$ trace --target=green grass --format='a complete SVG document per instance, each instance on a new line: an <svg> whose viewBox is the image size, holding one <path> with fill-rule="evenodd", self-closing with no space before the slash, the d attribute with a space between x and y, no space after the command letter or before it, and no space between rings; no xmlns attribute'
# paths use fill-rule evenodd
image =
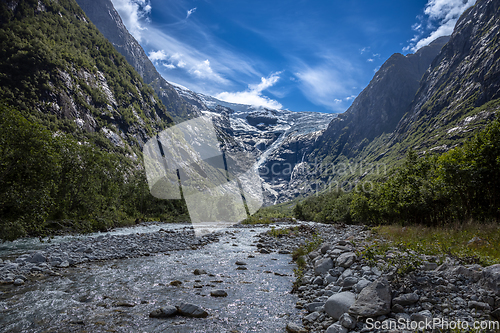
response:
<svg viewBox="0 0 500 333"><path fill-rule="evenodd" d="M304 270L306 265L306 261L304 256L315 250L319 248L319 246L323 243L323 239L316 233L314 233L311 240L307 241L304 245L299 246L298 248L294 250L292 254L292 258L295 262L297 266L294 270L294 273L296 277L296 280L293 285L293 290L296 290L301 284L302 277L304 276Z"/></svg>
<svg viewBox="0 0 500 333"><path fill-rule="evenodd" d="M292 201L288 202L270 206L260 208L257 212L241 222L243 224L269 224L277 222L272 219L286 219L293 218L293 207L295 206L295 202Z"/></svg>
<svg viewBox="0 0 500 333"><path fill-rule="evenodd" d="M415 251L423 254L441 256L443 257L447 255L457 258L466 264L475 263L486 266L500 263L500 232L500 226L497 224L486 224L469 223L465 224L442 227L433 227L415 226L403 227L395 225L390 225L371 228L374 235L379 236L393 245L398 247Z"/></svg>
<svg viewBox="0 0 500 333"><path fill-rule="evenodd" d="M273 226L267 233L269 235L274 237L289 236L295 235L299 233L299 227L279 228L278 229Z"/></svg>

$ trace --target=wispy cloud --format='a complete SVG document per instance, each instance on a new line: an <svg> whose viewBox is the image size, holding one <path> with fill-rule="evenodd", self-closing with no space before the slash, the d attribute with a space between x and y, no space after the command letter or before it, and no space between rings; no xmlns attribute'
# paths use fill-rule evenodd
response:
<svg viewBox="0 0 500 333"><path fill-rule="evenodd" d="M140 42L142 41L142 32L146 29L142 21L146 19L151 12L152 8L150 4L149 0L112 0L113 5L118 12L129 32Z"/></svg>
<svg viewBox="0 0 500 333"><path fill-rule="evenodd" d="M197 7L195 7L187 11L186 19L188 19L197 9Z"/></svg>
<svg viewBox="0 0 500 333"><path fill-rule="evenodd" d="M166 80L178 83L194 91L210 95L214 95L223 91L227 91L229 86L234 86L239 82L262 76L260 72L255 69L255 61L242 54L233 51L230 46L216 39L207 33L203 26L197 26L194 20L189 20L199 35L193 34L189 43L171 33L167 33L151 25L148 25L148 32L144 39L144 44L148 50L153 50L148 53L151 60L156 59L156 65L161 65L159 69L163 68L163 74ZM198 46L203 42L203 50Z"/></svg>
<svg viewBox="0 0 500 333"><path fill-rule="evenodd" d="M424 15L417 16L418 22L412 25L412 29L416 32L413 38L409 41L409 45L403 48L403 51L410 51L414 52L422 47L427 45L439 37L449 35L452 33L456 23L462 13L476 2L476 0L429 0L426 5L424 11Z"/></svg>
<svg viewBox="0 0 500 333"><path fill-rule="evenodd" d="M314 104L324 106L336 112L341 112L347 109L347 103L353 98L353 87L358 83L351 77L355 70L351 64L346 60L333 57L327 57L318 65L314 67L301 63L300 67L295 74L299 80L299 87L305 96Z"/></svg>
<svg viewBox="0 0 500 333"><path fill-rule="evenodd" d="M275 100L273 100L268 97L263 95L262 92L273 86L277 83L280 78L281 72L275 72L266 78L264 77L261 78L261 82L257 84L250 84L247 90L239 92L223 92L216 95L217 98L228 102L235 103L257 106L260 106L275 109L281 109L283 108L282 104Z"/></svg>

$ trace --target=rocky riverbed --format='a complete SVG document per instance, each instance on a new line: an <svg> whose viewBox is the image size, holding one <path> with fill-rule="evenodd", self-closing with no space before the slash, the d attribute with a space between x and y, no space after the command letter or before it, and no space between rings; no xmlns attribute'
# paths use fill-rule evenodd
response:
<svg viewBox="0 0 500 333"><path fill-rule="evenodd" d="M363 226L329 225L298 223L291 226L276 224L271 226L239 225L196 238L191 226L158 226L151 232L100 235L60 242L0 261L0 331L12 332L65 331L88 331L245 332L416 332L420 326L431 332L427 323L445 323L473 327L474 323L496 322L500 316L500 264L484 268L477 265L465 265L454 259L428 256L389 246L377 251L367 228ZM291 252L314 242L320 247L300 258L306 263L301 272L293 270L297 267L291 259Z"/></svg>
<svg viewBox="0 0 500 333"><path fill-rule="evenodd" d="M0 260L0 284L7 284L22 285L31 277L38 277L42 275L57 275L58 269L76 265L87 262L138 257L173 251L189 249L196 249L219 239L221 233L211 233L196 238L192 227L186 226L176 230L168 230L162 229L154 233L140 233L120 235L105 234L95 237L88 237L78 241L74 241L51 245L40 251L32 251L19 256L13 260Z"/></svg>
<svg viewBox="0 0 500 333"><path fill-rule="evenodd" d="M495 265L484 268L478 265L464 265L455 259L421 255L412 251L391 247L381 253L376 253L373 249L373 241L367 241L370 231L364 230L345 238L334 242L326 241L316 250L303 257L306 262L304 273L296 289L300 299L296 307L304 309L302 323L289 323L287 328L289 332L325 332L329 333L366 332L398 332L437 331L442 328L445 332L465 331L469 328L481 328L473 332L500 332L500 265Z"/></svg>

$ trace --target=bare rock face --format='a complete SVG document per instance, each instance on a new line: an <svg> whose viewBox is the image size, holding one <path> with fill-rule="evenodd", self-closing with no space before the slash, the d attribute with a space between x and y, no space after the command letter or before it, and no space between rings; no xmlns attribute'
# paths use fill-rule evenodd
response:
<svg viewBox="0 0 500 333"><path fill-rule="evenodd" d="M207 108L203 105L195 106L185 101L178 93L175 88L160 75L136 39L129 33L110 0L95 1L91 0L77 0L78 5L83 9L85 13L99 30L113 45L119 53L123 55L126 59L142 77L145 83L150 84L153 88L158 96L165 106L169 107L169 111L177 122L200 116L202 110Z"/></svg>
<svg viewBox="0 0 500 333"><path fill-rule="evenodd" d="M378 279L361 291L355 303L349 308L349 314L361 317L374 317L387 314L391 311L391 289L390 284L386 278L383 277Z"/></svg>
<svg viewBox="0 0 500 333"><path fill-rule="evenodd" d="M500 264L496 264L485 268L482 272L483 277L482 280L483 285L492 290L496 293L497 296L500 296Z"/></svg>

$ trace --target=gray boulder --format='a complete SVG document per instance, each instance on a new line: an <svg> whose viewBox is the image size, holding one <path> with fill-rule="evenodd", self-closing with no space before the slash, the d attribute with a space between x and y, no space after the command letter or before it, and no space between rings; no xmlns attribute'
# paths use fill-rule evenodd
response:
<svg viewBox="0 0 500 333"><path fill-rule="evenodd" d="M421 322L425 322L427 323L432 322L433 318L432 319L432 314L431 312L427 310L424 310L419 312L411 314L410 319L412 320L410 321Z"/></svg>
<svg viewBox="0 0 500 333"><path fill-rule="evenodd" d="M499 308L495 310L490 313L491 317L493 317L495 319L500 320L500 308Z"/></svg>
<svg viewBox="0 0 500 333"><path fill-rule="evenodd" d="M326 333L347 333L348 331L348 329L337 323L335 323L333 324L327 328Z"/></svg>
<svg viewBox="0 0 500 333"><path fill-rule="evenodd" d="M361 292L364 288L371 284L371 281L368 280L363 278L364 279L359 280L353 287L352 289L357 293Z"/></svg>
<svg viewBox="0 0 500 333"><path fill-rule="evenodd" d="M500 264L496 264L485 268L482 272L482 284L495 292L497 296L500 296Z"/></svg>
<svg viewBox="0 0 500 333"><path fill-rule="evenodd" d="M336 320L338 320L344 313L348 312L351 307L355 302L355 294L351 292L342 292L333 295L329 297L324 306L324 309L326 313Z"/></svg>
<svg viewBox="0 0 500 333"><path fill-rule="evenodd" d="M325 277L324 282L324 284L327 285L331 283L336 282L338 278L337 277L333 277L333 276L329 274Z"/></svg>
<svg viewBox="0 0 500 333"><path fill-rule="evenodd" d="M199 306L193 304L187 303L182 303L181 305L177 306L177 309L180 314L184 316L199 318L204 318L208 316L208 314L204 309Z"/></svg>
<svg viewBox="0 0 500 333"><path fill-rule="evenodd" d="M469 301L468 304L468 308L473 309L485 311L490 311L490 305L486 303L482 302L474 301Z"/></svg>
<svg viewBox="0 0 500 333"><path fill-rule="evenodd" d="M348 276L350 277L346 277L342 282L342 286L345 288L349 288L353 286L358 282L358 278L354 276Z"/></svg>
<svg viewBox="0 0 500 333"><path fill-rule="evenodd" d="M384 277L378 279L362 290L354 304L353 304L349 310L350 315L363 317L374 317L387 314L390 312L391 304L391 289L388 280Z"/></svg>
<svg viewBox="0 0 500 333"><path fill-rule="evenodd" d="M318 311L319 308L323 306L324 306L325 303L323 302L311 302L313 303L309 303L305 305L304 304L304 308L309 312L313 312Z"/></svg>
<svg viewBox="0 0 500 333"><path fill-rule="evenodd" d="M313 284L316 285L323 285L323 278L321 276L317 276L313 281Z"/></svg>
<svg viewBox="0 0 500 333"><path fill-rule="evenodd" d="M193 272L194 275L198 275L207 274L207 272L203 269L195 269Z"/></svg>
<svg viewBox="0 0 500 333"><path fill-rule="evenodd" d="M309 332L302 326L291 322L288 322L286 328L287 332L292 333L305 333Z"/></svg>
<svg viewBox="0 0 500 333"><path fill-rule="evenodd" d="M304 318L305 321L310 322L314 322L320 315L320 313L318 312L313 312L311 313L305 317Z"/></svg>
<svg viewBox="0 0 500 333"><path fill-rule="evenodd" d="M215 289L217 290L212 290L210 293L211 296L216 297L227 297L227 292L221 289Z"/></svg>
<svg viewBox="0 0 500 333"><path fill-rule="evenodd" d="M33 263L39 263L46 262L47 260L45 256L40 252L37 252L33 254L27 261Z"/></svg>
<svg viewBox="0 0 500 333"><path fill-rule="evenodd" d="M318 260L315 264L314 271L316 275L322 275L326 274L329 270L333 268L334 264L332 259L330 258L325 258Z"/></svg>
<svg viewBox="0 0 500 333"><path fill-rule="evenodd" d="M167 306L157 309L153 310L150 314L149 317L154 318L166 318L171 317L176 315L178 311L176 310L178 309L173 306Z"/></svg>
<svg viewBox="0 0 500 333"><path fill-rule="evenodd" d="M342 254L337 258L336 262L338 266L346 268L350 267L357 259L357 257L355 253L351 252L347 252Z"/></svg>
<svg viewBox="0 0 500 333"><path fill-rule="evenodd" d="M338 323L344 327L348 329L353 329L355 328L357 323L355 318L354 318L347 313L344 313L339 319Z"/></svg>
<svg viewBox="0 0 500 333"><path fill-rule="evenodd" d="M24 280L23 280L19 278L15 279L13 283L15 286L19 286L24 284L25 283Z"/></svg>
<svg viewBox="0 0 500 333"><path fill-rule="evenodd" d="M324 244L321 248L320 250L322 254L326 254L327 251L331 249L332 246L329 244Z"/></svg>

